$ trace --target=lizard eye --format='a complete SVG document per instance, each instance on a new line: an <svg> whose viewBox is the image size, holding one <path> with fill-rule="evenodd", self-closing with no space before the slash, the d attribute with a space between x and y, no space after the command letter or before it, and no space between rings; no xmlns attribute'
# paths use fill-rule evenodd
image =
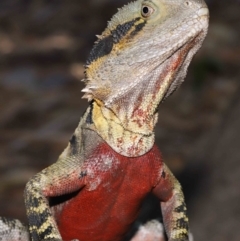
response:
<svg viewBox="0 0 240 241"><path fill-rule="evenodd" d="M155 10L151 7L147 5L143 5L142 8L141 13L144 18L146 18L152 15L154 11Z"/></svg>

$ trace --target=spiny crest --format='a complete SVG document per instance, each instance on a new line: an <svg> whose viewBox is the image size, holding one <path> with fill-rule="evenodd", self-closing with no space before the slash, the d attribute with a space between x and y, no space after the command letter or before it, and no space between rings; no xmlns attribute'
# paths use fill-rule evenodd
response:
<svg viewBox="0 0 240 241"><path fill-rule="evenodd" d="M96 82L92 83L93 82L88 82L87 86L81 91L85 93L82 98L87 100L90 101L95 98L102 100L104 100L105 97L110 95L111 91L111 89L104 85L96 85L95 86Z"/></svg>
<svg viewBox="0 0 240 241"><path fill-rule="evenodd" d="M107 96L110 94L111 90L111 86L110 82L106 80L104 81L103 81L94 76L98 76L97 72L100 68L99 65L102 64L98 61L95 61L94 63L89 66L86 65L85 68L86 68L85 75L85 79L82 81L85 82L86 86L86 87L81 91L85 93L82 98L84 98L90 101L94 98L102 99L103 100L105 96Z"/></svg>

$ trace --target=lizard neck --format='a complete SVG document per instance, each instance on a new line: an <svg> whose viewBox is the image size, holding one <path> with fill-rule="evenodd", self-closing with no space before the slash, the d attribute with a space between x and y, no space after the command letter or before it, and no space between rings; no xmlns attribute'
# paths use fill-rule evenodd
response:
<svg viewBox="0 0 240 241"><path fill-rule="evenodd" d="M145 122L141 121L142 128L136 128L140 123L136 123L134 118L128 119L126 115L117 115L113 110L108 108L99 100L95 100L91 106L91 117L93 124L93 128L103 139L111 148L120 154L126 156L131 157L135 157L143 155L149 151L153 146L155 137L154 135L153 128L156 122L156 118L150 121L149 120ZM126 122L121 119L125 118ZM126 111L122 113L127 113Z"/></svg>

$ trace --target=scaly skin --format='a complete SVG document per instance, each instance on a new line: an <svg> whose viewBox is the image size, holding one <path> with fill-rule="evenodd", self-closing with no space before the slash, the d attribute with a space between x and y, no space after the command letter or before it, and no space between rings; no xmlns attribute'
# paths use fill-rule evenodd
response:
<svg viewBox="0 0 240 241"><path fill-rule="evenodd" d="M112 19L94 46L87 61L85 76L86 87L84 97L91 101L90 105L81 120L71 140L57 162L36 175L27 183L25 191L25 200L29 225L29 232L31 241L49 240L112 241L122 240L136 217L143 199L149 192L154 193L159 199L163 215L163 219L166 232L170 241L188 241L188 219L186 215L186 207L180 185L171 172L162 161L159 150L154 144L154 128L158 118L157 109L160 102L171 94L184 79L188 67L192 58L201 45L207 31L208 23L208 10L203 0L137 0L122 8ZM3 235L4 225L0 218L0 233L5 237L9 237L9 228L7 235Z"/></svg>
<svg viewBox="0 0 240 241"><path fill-rule="evenodd" d="M85 164L83 168L86 175L79 180L82 184L83 188L77 196L69 201L68 205L64 206L58 219L58 226L64 240L70 240L77 237L80 240L90 240L95 241L100 240L104 240L108 241L113 240L120 241L128 230L130 225L135 219L139 210L139 206L146 194L152 189L163 189L161 181L162 163L157 147L153 147L147 154L139 157L133 157L129 158L121 155L115 152L105 143L99 145ZM86 213L83 218L78 219L80 213ZM71 220L79 220L77 223ZM94 233L90 231L94 228Z"/></svg>

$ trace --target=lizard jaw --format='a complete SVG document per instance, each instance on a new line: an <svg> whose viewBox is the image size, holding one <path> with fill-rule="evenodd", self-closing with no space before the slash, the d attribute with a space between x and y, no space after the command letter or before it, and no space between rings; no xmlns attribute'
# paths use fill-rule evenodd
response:
<svg viewBox="0 0 240 241"><path fill-rule="evenodd" d="M185 59L180 66L183 66L184 72L186 76L186 74L188 66L195 53L198 51L201 46L202 45L198 43L202 43L206 36L209 18L209 11L207 7L201 7L197 12L199 18L200 18L202 26L202 30L192 39L192 41L187 42L180 47L179 50L176 50L175 53L179 52L179 56L181 59L180 54L185 54L181 52L186 52L185 56L186 55ZM163 101L174 92L183 81L179 76L176 76L176 77L168 87L165 92L165 93L162 98L162 99L159 103Z"/></svg>
<svg viewBox="0 0 240 241"><path fill-rule="evenodd" d="M186 75L187 69L192 58L199 48L200 44L196 46L196 43L200 43L204 38L206 33L204 31L200 31L196 36L192 37L192 41L186 41L178 47L176 47L174 52L167 58L156 66L152 68L150 77L144 81L141 81L140 84L133 88L126 94L124 98L119 98L116 102L105 103L105 107L112 110L118 118L120 122L126 130L132 131L139 134L147 136L152 134L158 118L156 111L160 103L173 93L183 81ZM125 111L121 111L120 102Z"/></svg>
<svg viewBox="0 0 240 241"><path fill-rule="evenodd" d="M120 106L112 104L111 108L106 107L106 104L98 100L93 103L92 118L95 126L95 130L114 150L122 155L130 157L135 157L143 155L151 149L154 143L155 136L153 131L157 120L157 113L150 113L149 110L156 111L154 106L159 104L165 96L170 94L176 86L173 85L176 79L180 69L188 67L188 59L192 57L197 50L194 49L195 43L198 39L198 35L190 42L185 44L177 50L175 52L170 58L166 59L162 66L165 68L160 68L161 70L155 81L155 86L153 86L154 91L151 92L147 98L145 95L144 102L144 109L135 105L135 109L124 112L122 117L121 112L113 112ZM121 121L124 119L125 117L125 121Z"/></svg>
<svg viewBox="0 0 240 241"><path fill-rule="evenodd" d="M202 38L201 35L203 33L201 33L195 37L191 42L185 44L176 51L170 58L170 64L169 69L168 76L166 76L166 79L170 79L169 80L164 91L163 90L159 102L159 104L165 100L168 97L180 86L183 81L182 77L180 76L179 75L179 70L183 68L186 72L190 61L187 60L191 59L197 50L194 49L196 42L199 42L199 39Z"/></svg>

